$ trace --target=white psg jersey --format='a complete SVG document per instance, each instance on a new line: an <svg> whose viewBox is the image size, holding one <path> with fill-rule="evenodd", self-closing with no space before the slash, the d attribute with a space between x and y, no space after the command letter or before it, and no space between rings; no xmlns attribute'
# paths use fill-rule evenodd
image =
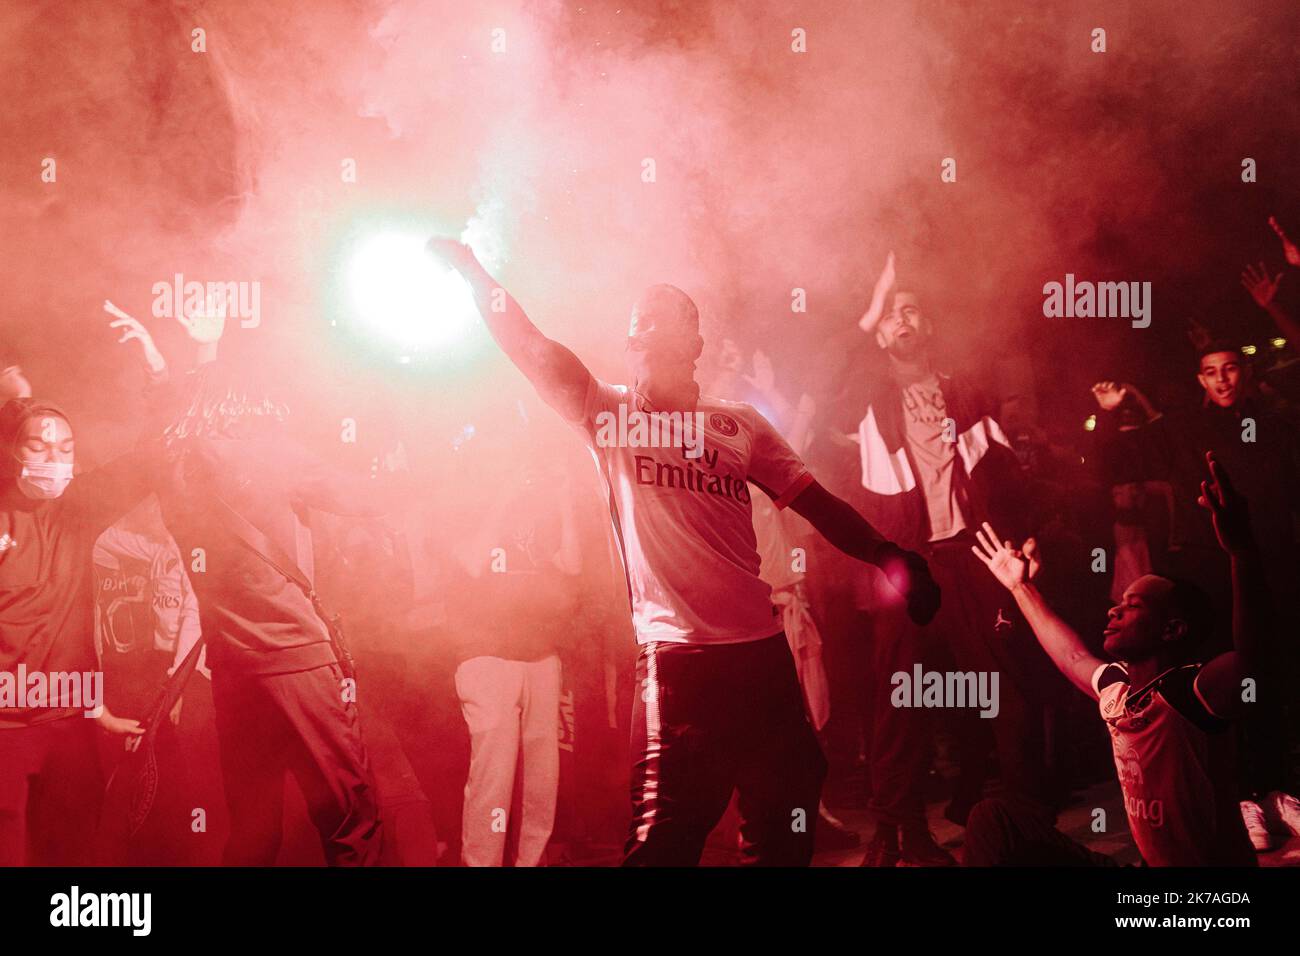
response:
<svg viewBox="0 0 1300 956"><path fill-rule="evenodd" d="M595 458L610 499L611 514L626 570L638 642L735 643L768 638L782 631L781 622L771 602L770 588L760 579L748 481L755 483L783 508L814 480L804 464L769 422L747 404L700 396L696 411L670 430L665 419L641 406L626 386L612 386L592 379L580 427Z"/></svg>
<svg viewBox="0 0 1300 956"><path fill-rule="evenodd" d="M1093 678L1102 717L1108 727L1130 829L1143 859L1151 866L1208 866L1253 865L1257 862L1243 823L1236 794L1235 756L1230 725L1210 711L1194 686L1201 664L1169 669L1143 688L1131 688L1126 667L1119 663L1100 666Z"/></svg>

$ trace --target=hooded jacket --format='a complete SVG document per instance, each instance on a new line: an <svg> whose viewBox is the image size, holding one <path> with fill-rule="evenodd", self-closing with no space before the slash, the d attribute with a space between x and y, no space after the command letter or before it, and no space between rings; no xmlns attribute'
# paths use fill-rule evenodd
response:
<svg viewBox="0 0 1300 956"><path fill-rule="evenodd" d="M61 497L47 500L30 499L20 491L15 480L19 472L14 443L29 419L39 416L68 417L57 405L33 399L13 399L0 408L0 681L8 681L12 690L22 664L26 674L84 674L98 669L94 635L93 548L98 535L148 494L150 469L140 459L140 453L125 456L73 480ZM10 707L0 695L0 731L82 713L84 707Z"/></svg>

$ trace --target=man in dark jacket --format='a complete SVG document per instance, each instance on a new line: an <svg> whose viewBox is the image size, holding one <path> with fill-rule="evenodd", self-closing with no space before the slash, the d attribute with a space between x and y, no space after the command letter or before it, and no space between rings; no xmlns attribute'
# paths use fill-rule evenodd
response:
<svg viewBox="0 0 1300 956"><path fill-rule="evenodd" d="M953 859L932 840L924 815L922 791L932 752L932 733L925 709L911 706L899 684L941 661L961 672L999 677L998 710L981 720L974 709L955 711L962 750L962 775L946 815L959 824L982 793L987 733L992 730L1006 789L1036 802L1046 802L1041 707L1026 696L1025 653L1028 646L1013 603L991 586L971 551L974 530L987 519L1023 534L1024 504L1015 502L1017 461L988 401L966 377L941 374L932 355L932 329L915 292L892 289L892 255L876 297L880 307L859 323L885 354L886 367L869 382L864 405L855 405L862 485L856 504L882 533L925 556L946 598L938 616L924 628L874 602L868 691L871 722L870 767L877 830L864 861L865 865L952 865Z"/></svg>
<svg viewBox="0 0 1300 956"><path fill-rule="evenodd" d="M327 627L307 593L290 579L286 560L313 582L312 543L308 511L315 509L343 515L377 515L374 487L333 474L309 455L286 442L282 426L289 410L220 365L205 365L184 385L185 410L167 429L169 476L160 497L165 521L189 567L207 642L224 784L231 821L231 836L222 859L225 865L274 865L281 840L285 775L291 771L297 779L329 865L375 865L380 859L382 833L374 780L360 731L355 681L346 672ZM270 543L281 573L233 532L249 526Z"/></svg>

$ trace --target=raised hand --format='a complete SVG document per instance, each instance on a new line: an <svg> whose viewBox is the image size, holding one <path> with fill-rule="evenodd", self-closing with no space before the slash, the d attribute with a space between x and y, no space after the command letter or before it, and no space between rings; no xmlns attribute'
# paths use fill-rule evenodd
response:
<svg viewBox="0 0 1300 956"><path fill-rule="evenodd" d="M162 372L166 367L166 362L147 329L136 319L123 311L110 301L106 299L103 304L104 311L116 317L109 328L121 330L120 344L135 340L140 342L144 358L150 370L156 374Z"/></svg>
<svg viewBox="0 0 1300 956"><path fill-rule="evenodd" d="M740 373L744 364L744 358L739 346L733 339L723 337L717 364L722 371L729 373Z"/></svg>
<svg viewBox="0 0 1300 956"><path fill-rule="evenodd" d="M1113 411L1119 407L1128 394L1128 386L1110 381L1103 381L1094 385L1091 390L1101 409L1105 411Z"/></svg>
<svg viewBox="0 0 1300 956"><path fill-rule="evenodd" d="M891 249L887 255L885 266L876 284L875 290L883 294L892 289L896 281L896 261L895 254Z"/></svg>
<svg viewBox="0 0 1300 956"><path fill-rule="evenodd" d="M891 250L888 254L884 268L873 289L872 297L867 310L859 321L859 326L864 332L871 333L882 317L887 297L896 282L896 272L895 253Z"/></svg>
<svg viewBox="0 0 1300 956"><path fill-rule="evenodd" d="M937 613L941 600L941 589L930 573L928 565L920 555L889 543L881 546L875 562L895 590L906 599L909 617L918 625L928 624Z"/></svg>
<svg viewBox="0 0 1300 956"><path fill-rule="evenodd" d="M756 350L753 355L752 360L753 375L744 375L745 380L759 392L765 395L769 394L775 389L775 379L773 367L770 358L760 350Z"/></svg>
<svg viewBox="0 0 1300 956"><path fill-rule="evenodd" d="M999 541L997 534L988 522L984 522L981 529L977 529L976 534L979 545L970 549L1008 590L1012 590L1036 576L1041 567L1036 541L1031 538L1026 540L1023 551L1015 548L1010 540Z"/></svg>
<svg viewBox="0 0 1300 956"><path fill-rule="evenodd" d="M223 335L226 321L227 305L224 296L206 296L204 308L186 315L183 307L175 318L184 327L190 338L201 346L215 346Z"/></svg>
<svg viewBox="0 0 1300 956"><path fill-rule="evenodd" d="M1270 216L1268 222L1282 242L1284 254L1287 262L1294 267L1300 267L1300 250L1288 237L1277 221L1275 217Z"/></svg>
<svg viewBox="0 0 1300 956"><path fill-rule="evenodd" d="M1031 580L1036 578L1042 567L1041 555L1035 538L1031 537L1024 541L1020 554L1028 561L1028 575Z"/></svg>
<svg viewBox="0 0 1300 956"><path fill-rule="evenodd" d="M1241 284L1250 294L1259 307L1267 310L1274 300L1283 274L1280 272L1271 278L1262 261L1258 267L1247 265L1241 276Z"/></svg>
<svg viewBox="0 0 1300 956"><path fill-rule="evenodd" d="M1252 549L1255 544L1246 499L1236 491L1224 466L1219 463L1212 452L1208 452L1205 457L1212 480L1201 482L1201 492L1197 503L1210 512L1217 538L1224 551L1230 554L1238 554Z"/></svg>
<svg viewBox="0 0 1300 956"><path fill-rule="evenodd" d="M425 249L440 260L458 271L462 271L472 263L477 262L474 252L470 247L456 238L444 236L434 236L427 241Z"/></svg>

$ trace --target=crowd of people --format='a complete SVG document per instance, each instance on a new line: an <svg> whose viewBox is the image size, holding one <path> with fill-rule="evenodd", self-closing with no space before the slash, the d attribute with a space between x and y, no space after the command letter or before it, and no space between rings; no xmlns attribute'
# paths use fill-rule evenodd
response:
<svg viewBox="0 0 1300 956"><path fill-rule="evenodd" d="M590 861L580 850L621 838L624 865L696 865L719 831L745 864L807 866L818 847L853 847L860 840L827 806L866 798L872 820L863 865L1114 865L1115 859L1056 828L1074 790L1112 762L1132 840L1146 865L1248 865L1300 827L1295 758L1300 725L1294 594L1300 573L1300 431L1286 396L1236 344L1194 328L1196 408L1159 410L1134 383L1099 380L1087 475L972 368L946 368L935 347L943 324L889 256L858 326L874 358L821 400L781 390L769 356L723 341L703 368L699 310L680 288L654 285L635 302L625 349L630 385L609 385L539 329L460 241L433 238L427 251L466 278L491 338L595 458L598 488L565 464L540 422L461 436L447 456L465 489L484 479L475 458L511 446L517 464L492 496L421 493L400 441L364 477L345 473L290 441L294 409L271 384L217 354L226 322L218 305L181 319L197 355L189 372L170 369L143 324L106 302L122 344L139 348L147 374L139 443L117 459L79 473L72 420L12 357L0 354L0 674L103 674L102 702L0 696L0 865L108 863L267 865L303 859L285 820L304 810L326 863L498 866ZM1294 349L1300 328L1277 296L1284 275L1259 264L1242 273L1243 287ZM681 441L662 444L608 436L619 417L672 421ZM1101 732L1082 727L1069 685L1096 703L1112 752L1098 759ZM957 856L934 839L927 804L966 832ZM1290 267L1300 254L1276 225Z"/></svg>

